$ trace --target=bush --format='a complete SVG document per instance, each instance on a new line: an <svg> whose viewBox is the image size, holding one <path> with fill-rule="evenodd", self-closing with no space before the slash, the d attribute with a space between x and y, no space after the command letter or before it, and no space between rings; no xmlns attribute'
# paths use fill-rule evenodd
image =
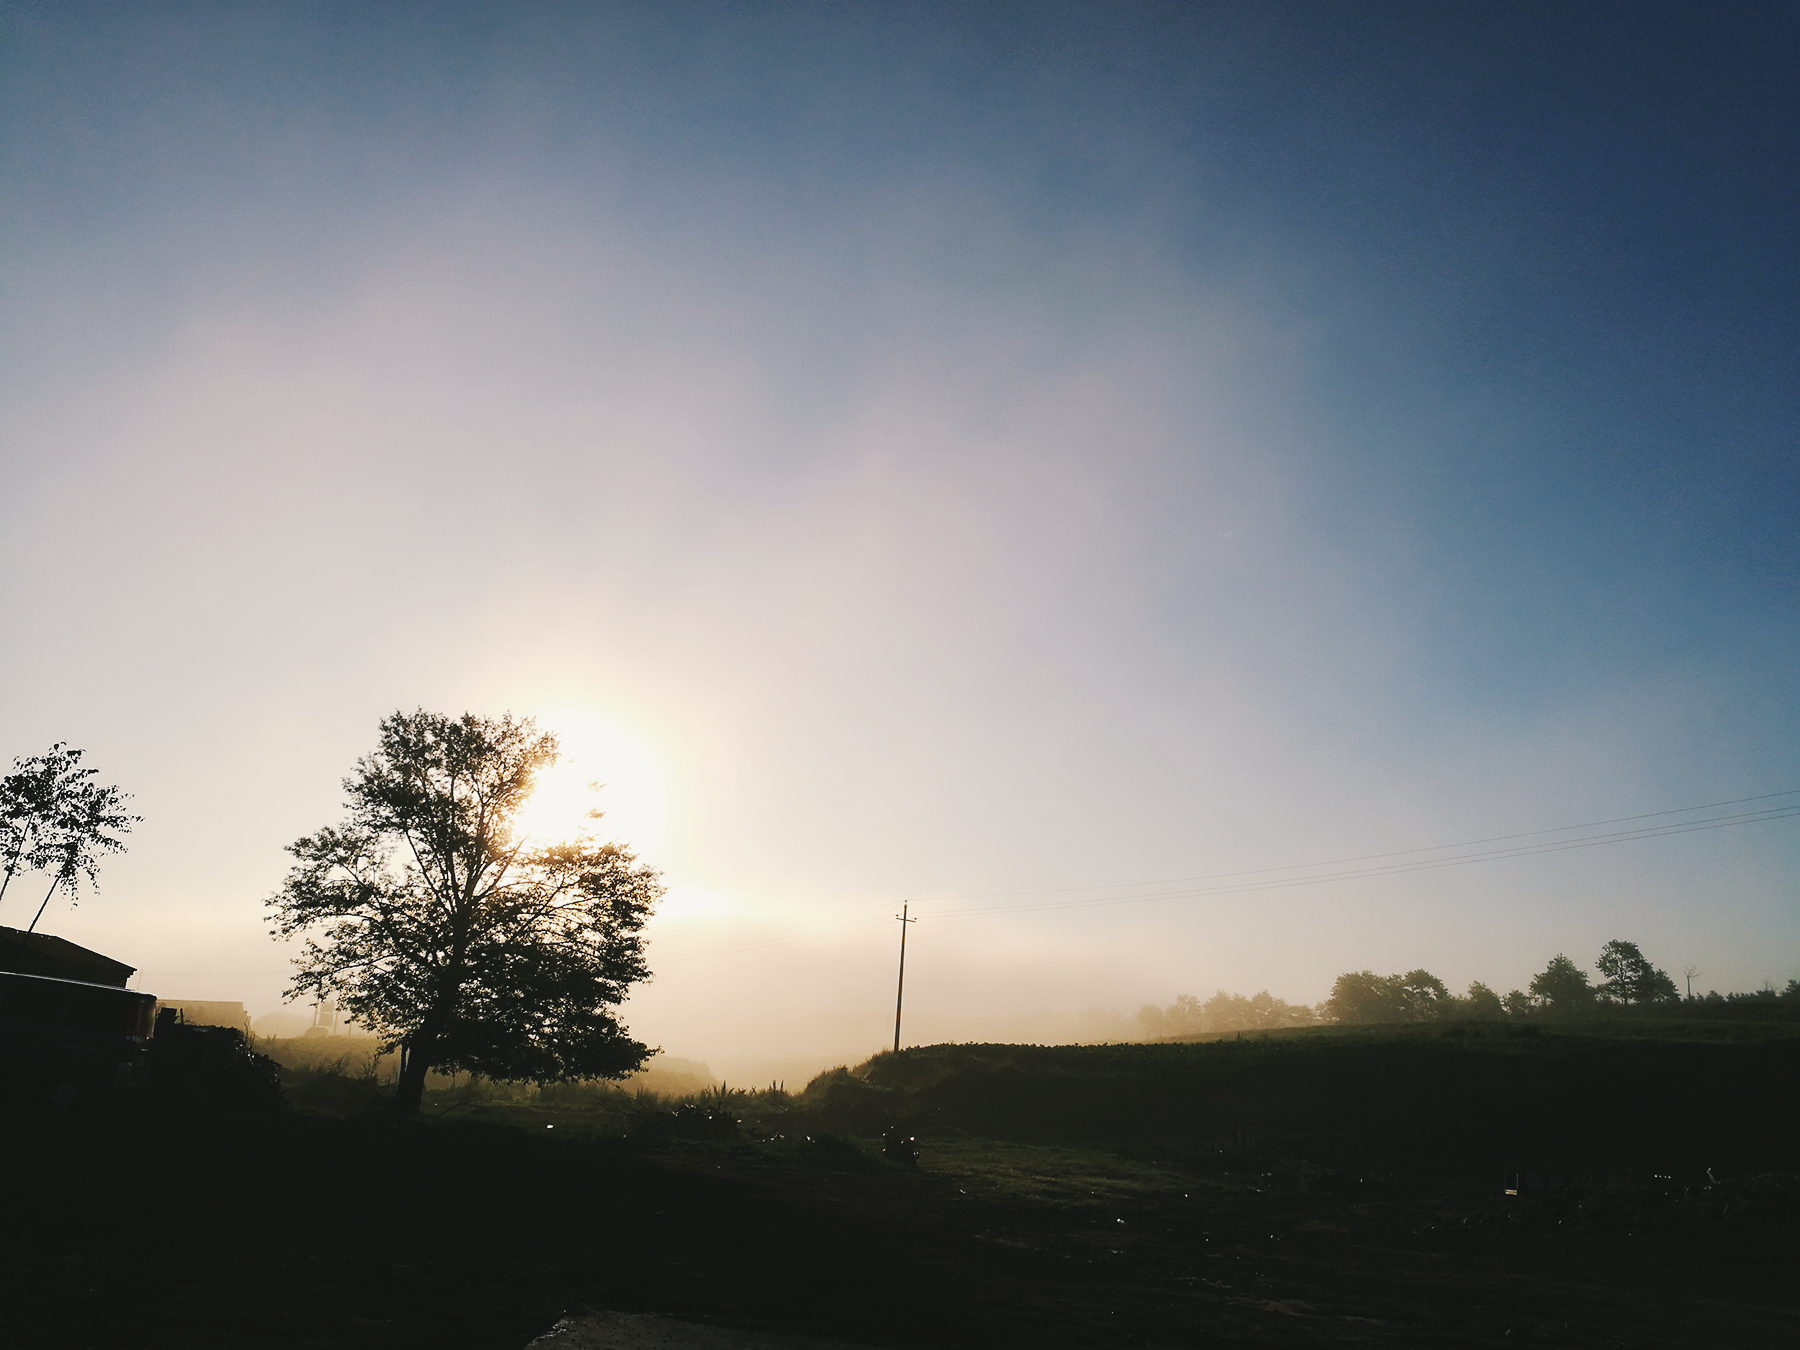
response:
<svg viewBox="0 0 1800 1350"><path fill-rule="evenodd" d="M870 1078L884 1062L894 1056L877 1056L867 1069L870 1076L859 1076L840 1066L813 1079L798 1099L799 1109L828 1128L867 1136L877 1134L902 1113L903 1097L894 1087L876 1085Z"/></svg>

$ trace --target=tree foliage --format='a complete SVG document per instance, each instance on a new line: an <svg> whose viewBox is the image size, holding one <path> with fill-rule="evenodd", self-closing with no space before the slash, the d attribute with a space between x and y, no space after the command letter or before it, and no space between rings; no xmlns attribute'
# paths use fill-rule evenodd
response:
<svg viewBox="0 0 1800 1350"><path fill-rule="evenodd" d="M1432 1020L1455 1009L1456 1000L1439 978L1422 969L1416 969L1399 978L1399 997L1405 1020L1410 1021Z"/></svg>
<svg viewBox="0 0 1800 1350"><path fill-rule="evenodd" d="M1327 1018L1336 1023L1355 1025L1435 1021L1459 1018L1484 1018L1504 1016L1504 1005L1494 991L1479 982L1471 984L1467 997L1454 996L1440 978L1423 969L1415 969L1404 974L1377 975L1367 970L1340 975L1323 1009Z"/></svg>
<svg viewBox="0 0 1800 1350"><path fill-rule="evenodd" d="M98 783L95 769L81 767L83 752L58 741L44 755L15 758L12 771L0 780L0 901L18 874L35 871L49 875L49 885L27 931L34 930L49 902L60 888L74 904L82 880L97 886L101 855L125 851L124 837L141 818L126 811L129 796L118 787Z"/></svg>
<svg viewBox="0 0 1800 1350"><path fill-rule="evenodd" d="M1146 1039L1158 1039L1168 1034L1166 1013L1161 1006L1153 1004L1146 1004L1139 1009L1136 1018Z"/></svg>
<svg viewBox="0 0 1800 1350"><path fill-rule="evenodd" d="M1334 1021L1351 1024L1371 1024L1431 1020L1457 1002L1440 979L1421 968L1405 973L1379 976L1368 970L1349 973L1339 977L1326 1004L1327 1015Z"/></svg>
<svg viewBox="0 0 1800 1350"><path fill-rule="evenodd" d="M1248 997L1220 990L1204 1002L1189 994L1179 995L1166 1009L1150 1003L1139 1010L1137 1019L1146 1036L1152 1039L1201 1033L1224 1033L1309 1025L1317 1021L1316 1011L1305 1005L1290 1004L1264 990Z"/></svg>
<svg viewBox="0 0 1800 1350"><path fill-rule="evenodd" d="M1265 989L1248 997L1219 990L1202 1007L1202 1025L1207 1032L1227 1032L1265 1030L1283 1027L1310 1025L1318 1019L1314 1010L1306 1005L1289 1004Z"/></svg>
<svg viewBox="0 0 1800 1350"><path fill-rule="evenodd" d="M1479 981L1471 982L1466 996L1462 1001L1462 1015L1479 1020L1493 1020L1507 1015L1507 1010L1500 996L1490 987Z"/></svg>
<svg viewBox="0 0 1800 1350"><path fill-rule="evenodd" d="M1606 944L1596 962L1597 969L1604 978L1598 992L1606 999L1624 1003L1668 1002L1679 999L1680 992L1673 979L1665 972L1654 967L1643 955L1637 944L1616 938Z"/></svg>
<svg viewBox="0 0 1800 1350"><path fill-rule="evenodd" d="M528 719L455 717L420 711L382 720L377 751L359 760L344 784L348 817L289 846L296 862L282 888L268 900L275 936L304 939L289 997L335 997L355 1020L407 1054L398 1093L401 1110L417 1110L427 1070L463 1070L506 1081L548 1082L623 1076L654 1052L629 1036L615 1014L632 984L649 978L640 932L662 890L658 875L618 843L599 843L586 833L574 840L539 843L519 835L513 823L541 771L557 759L556 739Z"/></svg>
<svg viewBox="0 0 1800 1350"><path fill-rule="evenodd" d="M1539 1007L1552 1013L1567 1014L1588 1010L1593 1006L1596 996L1588 974L1565 955L1559 953L1530 982L1529 991Z"/></svg>
<svg viewBox="0 0 1800 1350"><path fill-rule="evenodd" d="M1195 1001L1185 994L1167 1009L1147 1004L1137 1016L1148 1037L1179 1035L1196 1029L1211 1032L1302 1026L1321 1020L1344 1025L1371 1025L1461 1020L1493 1020L1592 1011L1600 1001L1635 1004L1680 1001L1679 989L1666 973L1652 965L1635 943L1616 939L1605 946L1596 964L1605 981L1596 988L1585 971L1561 953L1530 981L1530 993L1515 988L1504 996L1480 981L1471 982L1465 995L1457 996L1437 977L1423 968L1383 976L1366 969L1339 975L1328 999L1316 1009L1286 1004L1264 991L1249 998L1220 991L1199 1007L1199 1027L1191 1025ZM1766 996L1800 998L1800 981L1790 981L1788 994L1777 995L1771 987Z"/></svg>
<svg viewBox="0 0 1800 1350"><path fill-rule="evenodd" d="M1204 1021L1203 1004L1192 994L1181 994L1175 999L1166 1011L1166 1022L1169 1028L1169 1034L1182 1035L1197 1033L1203 1029Z"/></svg>
<svg viewBox="0 0 1800 1350"><path fill-rule="evenodd" d="M1679 1001L1679 992L1672 978L1649 963L1635 943L1616 939L1606 944L1596 963L1605 982L1595 988L1588 974L1565 955L1558 954L1529 983L1529 993L1515 989L1503 996L1477 980L1463 997L1453 996L1437 978L1423 969L1381 977L1367 970L1340 975L1323 1010L1329 1020L1349 1025L1454 1019L1489 1019L1530 1016L1537 1013L1570 1014L1593 1010L1598 1002L1641 1003Z"/></svg>
<svg viewBox="0 0 1800 1350"><path fill-rule="evenodd" d="M1326 1015L1334 1022L1346 1024L1375 1024L1403 1021L1398 975L1380 976L1367 969L1340 975L1334 983L1332 991L1325 1005Z"/></svg>

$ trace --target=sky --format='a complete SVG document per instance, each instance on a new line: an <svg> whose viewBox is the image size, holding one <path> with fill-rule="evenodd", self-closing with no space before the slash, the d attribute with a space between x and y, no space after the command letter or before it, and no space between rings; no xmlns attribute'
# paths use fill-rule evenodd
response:
<svg viewBox="0 0 1800 1350"><path fill-rule="evenodd" d="M0 760L69 741L144 818L76 909L54 901L44 927L139 966L138 988L278 1010L291 954L265 932L292 840L339 816L342 779L396 709L529 715L556 732L615 830L669 885L626 1022L647 1041L742 1080L862 1058L892 1038L899 909L908 904L906 1042L1122 1035L1139 1005L1222 988L1316 1003L1341 971L1431 969L1453 986L1520 987L1558 951L1586 964L1616 936L1708 989L1800 978L1800 824L1800 725L1800 83L1800 10L1781 4L42 4L0 4ZM1777 811L1734 825L1431 867L1305 865L1669 812L1544 842Z"/></svg>

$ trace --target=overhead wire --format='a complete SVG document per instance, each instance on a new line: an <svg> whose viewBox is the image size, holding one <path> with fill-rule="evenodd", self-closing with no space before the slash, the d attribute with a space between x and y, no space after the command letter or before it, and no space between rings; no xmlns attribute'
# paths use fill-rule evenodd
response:
<svg viewBox="0 0 1800 1350"><path fill-rule="evenodd" d="M1020 913L1120 905L1220 895L1241 894L1358 879L1397 875L1648 839L1800 816L1800 805L1698 822L1677 822L1651 829L1552 841L1438 859L1417 859L1404 863L1303 876L1269 878L1223 886L1196 888L1132 896L1106 896L1009 906L989 906L934 912L931 917L942 918L974 915Z"/></svg>
<svg viewBox="0 0 1800 1350"><path fill-rule="evenodd" d="M886 924L886 916L872 917L870 911L859 911L855 916L844 916L769 933L695 947L681 948L681 956L732 954L803 941L815 941L844 936Z"/></svg>
<svg viewBox="0 0 1800 1350"><path fill-rule="evenodd" d="M1013 905L979 905L961 909L926 910L930 918L994 916L1225 896L1406 874L1699 832L1800 816L1800 802L1754 810L1562 839L1543 838L1621 824L1800 796L1800 788L1557 827L1322 861L1155 880L931 897L908 897L914 906L988 899L1075 896ZM687 956L745 952L797 942L845 936L887 924L889 917L866 910L787 929L685 950ZM1421 855L1475 848L1484 844L1501 844L1505 847L1434 858ZM1179 886L1146 894L1092 894L1136 890L1151 886ZM1228 882L1217 886L1193 886L1204 881ZM1356 863L1373 863L1377 866L1352 867ZM1513 840L1536 841L1508 845ZM1317 872L1328 867L1344 870Z"/></svg>
<svg viewBox="0 0 1800 1350"><path fill-rule="evenodd" d="M1312 867L1332 866L1426 853L1560 833L1673 815L1690 815L1694 812L1800 795L1800 789L1796 789L1571 825L1475 839L1440 845L1353 856L1308 863L1132 882L1106 883L1016 891L978 893L930 897L906 897L913 903L939 902L1067 893L1097 890L1119 890L1143 886L1184 884L1189 882L1299 870Z"/></svg>

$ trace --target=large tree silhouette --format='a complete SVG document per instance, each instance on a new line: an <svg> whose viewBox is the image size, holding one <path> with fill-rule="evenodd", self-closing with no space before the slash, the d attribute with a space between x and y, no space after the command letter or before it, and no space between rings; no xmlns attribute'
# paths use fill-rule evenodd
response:
<svg viewBox="0 0 1800 1350"><path fill-rule="evenodd" d="M1635 943L1618 938L1605 944L1595 964L1604 979L1598 990L1604 997L1624 1003L1665 1002L1679 1000L1680 991L1670 976L1650 963Z"/></svg>
<svg viewBox="0 0 1800 1350"><path fill-rule="evenodd" d="M615 1015L631 984L648 978L640 932L662 890L656 871L638 864L627 847L586 837L541 844L520 836L513 824L540 771L556 761L557 741L528 719L447 716L421 711L384 718L378 746L345 781L348 817L289 846L297 861L283 886L269 901L275 936L305 939L289 997L335 997L356 1021L406 1053L397 1096L402 1112L417 1112L428 1070L466 1070L499 1080L549 1082L621 1076L641 1066L652 1050L630 1037Z"/></svg>

